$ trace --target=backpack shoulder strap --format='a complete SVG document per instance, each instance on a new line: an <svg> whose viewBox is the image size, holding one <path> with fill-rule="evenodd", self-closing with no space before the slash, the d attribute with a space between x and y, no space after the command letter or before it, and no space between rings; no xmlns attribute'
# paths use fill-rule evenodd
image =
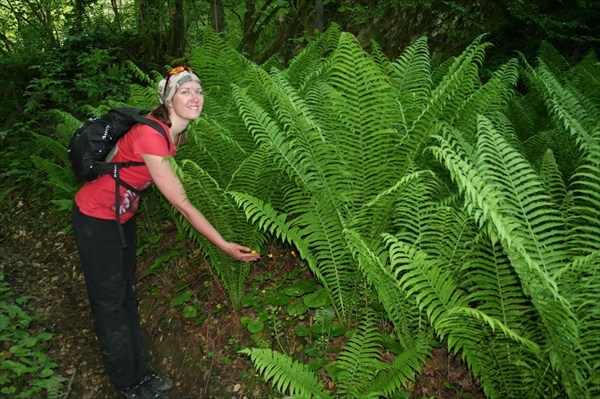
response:
<svg viewBox="0 0 600 399"><path fill-rule="evenodd" d="M136 108L132 107L122 107L120 108L115 108L114 111L127 115L137 122L147 125L151 127L160 133L165 139L167 143L169 150L170 148L170 142L164 129L161 124L151 119L145 117L149 112L149 111Z"/></svg>

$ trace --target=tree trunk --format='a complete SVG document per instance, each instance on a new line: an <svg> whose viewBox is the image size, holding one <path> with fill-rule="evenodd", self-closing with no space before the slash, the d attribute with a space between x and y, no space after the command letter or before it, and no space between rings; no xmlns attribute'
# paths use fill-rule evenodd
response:
<svg viewBox="0 0 600 399"><path fill-rule="evenodd" d="M117 5L117 0L111 0L111 6L113 10L114 16L114 25L119 32L122 28L121 23L121 18L118 3ZM77 2L81 2L81 0L77 0Z"/></svg>
<svg viewBox="0 0 600 399"><path fill-rule="evenodd" d="M294 9L294 13L278 24L278 38L272 42L271 46L263 51L259 55L255 57L258 63L265 62L268 58L277 53L285 60L289 59L293 55L294 50L289 44L290 39L296 37L300 34L303 36L307 33L303 32L309 28L310 15L315 10L308 4L310 0L297 0Z"/></svg>
<svg viewBox="0 0 600 399"><path fill-rule="evenodd" d="M85 10L86 2L83 0L75 0L74 5L74 13L75 21L74 19L72 28L74 32L80 32L82 29L82 23L85 16Z"/></svg>
<svg viewBox="0 0 600 399"><path fill-rule="evenodd" d="M168 52L172 55L176 57L183 57L185 54L185 21L183 0L175 0L175 12L172 20L173 22L172 28L173 34L173 43L171 52Z"/></svg>
<svg viewBox="0 0 600 399"><path fill-rule="evenodd" d="M210 0L210 10L209 14L210 18L210 24L214 31L221 35L225 34L226 27L224 6L222 0Z"/></svg>
<svg viewBox="0 0 600 399"><path fill-rule="evenodd" d="M315 31L322 32L323 32L324 28L324 19L323 0L315 0L314 7L314 16L313 21L312 28L313 34Z"/></svg>
<svg viewBox="0 0 600 399"><path fill-rule="evenodd" d="M169 44L172 42L167 19L161 17L165 15L169 16L168 10L164 6L165 1L161 0L137 0L137 10L138 32L142 39L138 55L140 57L146 57L155 63L159 63L163 61L164 54L170 51Z"/></svg>

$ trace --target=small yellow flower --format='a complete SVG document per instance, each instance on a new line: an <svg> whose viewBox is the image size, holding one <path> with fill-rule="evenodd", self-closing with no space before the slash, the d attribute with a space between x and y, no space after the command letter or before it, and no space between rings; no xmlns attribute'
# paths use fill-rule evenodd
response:
<svg viewBox="0 0 600 399"><path fill-rule="evenodd" d="M251 254L255 254L258 252L256 250L252 249L251 252Z"/></svg>
<svg viewBox="0 0 600 399"><path fill-rule="evenodd" d="M268 253L267 256L268 258L272 258L275 256L271 253Z"/></svg>

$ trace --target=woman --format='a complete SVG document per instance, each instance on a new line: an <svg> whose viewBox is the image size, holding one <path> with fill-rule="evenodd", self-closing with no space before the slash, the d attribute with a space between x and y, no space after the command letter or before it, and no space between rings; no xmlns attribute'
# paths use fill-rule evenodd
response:
<svg viewBox="0 0 600 399"><path fill-rule="evenodd" d="M135 291L136 213L139 201L139 194L124 187L120 188L119 214L126 242L124 248L115 220L115 183L111 175L105 175L94 181L85 183L76 195L73 210L73 223L95 326L100 342L105 369L113 385L128 398L169 398L165 392L173 386L172 381L149 370L147 366L147 352L141 340L139 318ZM250 248L225 240L203 215L188 199L181 183L165 157L174 155L182 134L192 120L199 118L204 100L200 79L187 67L176 67L159 83L158 92L160 103L152 112L149 118L158 121L167 133L169 144L163 136L154 129L144 124L137 124L119 141L116 153L112 158L113 162L144 161L144 166L132 166L119 170L120 178L140 192L154 183L167 200L187 219L194 228L227 254L240 261L249 262L257 260L259 256L251 252Z"/></svg>

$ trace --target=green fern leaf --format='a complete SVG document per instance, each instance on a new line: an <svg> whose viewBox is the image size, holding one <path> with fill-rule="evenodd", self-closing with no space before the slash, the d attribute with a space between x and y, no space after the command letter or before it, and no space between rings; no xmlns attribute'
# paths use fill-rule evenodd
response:
<svg viewBox="0 0 600 399"><path fill-rule="evenodd" d="M592 144L582 158L581 163L572 178L573 196L574 203L570 210L569 220L568 222L571 227L571 234L569 235L574 253L577 254L600 250L600 172L600 129L598 129L591 140Z"/></svg>
<svg viewBox="0 0 600 399"><path fill-rule="evenodd" d="M336 361L329 366L327 368L339 389L339 392L353 398L359 398L370 397L374 394L379 394L381 393L372 391L372 382L383 367L383 363L379 360L381 349L382 338L381 331L376 327L374 315L366 315L358 327L353 333L353 335L344 345Z"/></svg>
<svg viewBox="0 0 600 399"><path fill-rule="evenodd" d="M293 360L287 356L269 349L247 348L240 352L249 355L255 367L265 380L270 382L280 393L284 394L288 393L291 398L303 399L320 398L324 399L331 397L328 392L324 391L323 384L318 380L316 375L306 366Z"/></svg>

